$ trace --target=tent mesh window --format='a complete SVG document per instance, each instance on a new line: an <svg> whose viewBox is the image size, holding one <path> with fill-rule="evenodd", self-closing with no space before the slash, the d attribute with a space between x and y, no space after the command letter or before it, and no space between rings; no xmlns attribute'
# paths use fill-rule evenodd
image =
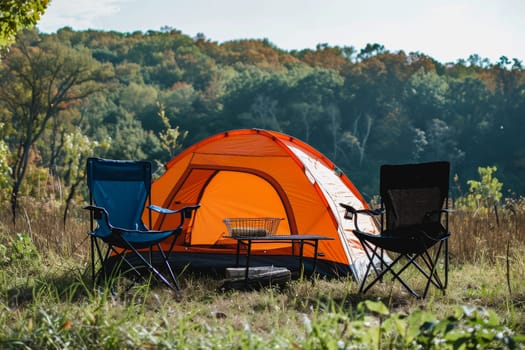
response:
<svg viewBox="0 0 525 350"><path fill-rule="evenodd" d="M223 221L227 228L230 235L236 237L261 237L275 235L281 220L284 220L281 218L225 218Z"/></svg>

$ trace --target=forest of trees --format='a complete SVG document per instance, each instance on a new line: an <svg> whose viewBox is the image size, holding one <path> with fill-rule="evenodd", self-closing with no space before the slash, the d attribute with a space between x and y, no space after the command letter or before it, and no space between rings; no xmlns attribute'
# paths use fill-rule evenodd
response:
<svg viewBox="0 0 525 350"><path fill-rule="evenodd" d="M200 34L193 38L169 27L158 31L126 33L95 31L77 31L64 27L55 34L42 34L34 30L22 31L0 62L0 197L14 206L20 196L51 197L68 203L83 194L85 159L90 156L124 159L148 159L160 166L186 147L208 136L231 129L260 128L281 131L307 142L322 152L344 171L369 200L377 191L379 165L386 163L450 160L456 181L453 190L456 196L466 191L466 180L477 177L478 166L495 166L507 196L525 194L525 73L521 60L504 57L494 63L475 54L454 63L441 63L422 53L390 52L378 43L360 49L319 44L315 50L283 51L267 40L239 40L218 44Z"/></svg>

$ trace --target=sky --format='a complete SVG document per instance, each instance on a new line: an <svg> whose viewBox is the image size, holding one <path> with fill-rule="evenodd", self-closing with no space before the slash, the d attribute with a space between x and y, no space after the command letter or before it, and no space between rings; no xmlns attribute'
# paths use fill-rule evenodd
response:
<svg viewBox="0 0 525 350"><path fill-rule="evenodd" d="M327 44L331 46L352 46L358 50L364 48L367 43L380 43L390 52L402 50L406 53L419 52L427 55L442 63L455 62L459 59L466 59L473 53L494 63L502 56L519 59L525 62L525 0L520 0L52 0L37 26L41 32L50 33L67 26L75 30L91 29L109 31L128 32L158 30L167 26L192 37L201 32L209 40L221 43L227 41L242 39L266 39L282 50L315 49L318 44Z"/></svg>

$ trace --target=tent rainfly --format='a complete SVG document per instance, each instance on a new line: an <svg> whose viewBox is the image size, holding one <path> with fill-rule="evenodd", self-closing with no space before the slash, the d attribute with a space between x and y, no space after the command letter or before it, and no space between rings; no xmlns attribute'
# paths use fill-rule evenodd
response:
<svg viewBox="0 0 525 350"><path fill-rule="evenodd" d="M293 137L278 132L256 129L247 129L224 132L210 137L191 146L167 163L165 173L152 183L152 203L168 208L175 209L188 204L201 203L200 208L183 234L176 240L174 251L170 259L177 265L201 268L221 268L235 265L236 241L228 237L227 228L223 220L227 218L247 218L270 217L283 218L277 230L277 234L313 234L331 236L333 240L319 242L317 272L332 277L353 274L359 282L364 274L367 260L362 247L352 232L354 225L353 220L344 219L344 209L339 206L340 202L349 204L358 209L368 208L362 196L348 178L327 158L311 146ZM252 263L297 268L298 244L286 243L252 245ZM162 214L152 213L152 228L161 229L170 227L177 219ZM370 232L378 232L374 220L364 215L359 215L359 227ZM312 261L313 247L304 245L304 266L307 271L313 267Z"/></svg>

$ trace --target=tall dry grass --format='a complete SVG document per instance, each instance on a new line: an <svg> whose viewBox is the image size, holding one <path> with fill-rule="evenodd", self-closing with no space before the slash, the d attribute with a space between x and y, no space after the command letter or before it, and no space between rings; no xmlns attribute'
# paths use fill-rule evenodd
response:
<svg viewBox="0 0 525 350"><path fill-rule="evenodd" d="M507 200L505 205L496 208L480 210L476 212L457 210L450 215L450 229L453 234L449 241L449 249L452 264L460 265L464 264L493 263L497 260L522 253L525 245L525 198L520 198L516 200ZM65 224L63 218L63 206L54 201L50 201L42 203L30 198L21 198L15 227L12 223L12 214L7 204L0 208L0 237L16 233L24 233L29 234L39 251L45 254L50 253L67 256L75 255L80 256L88 253L87 234L90 227L88 212L79 205L73 207L70 211Z"/></svg>
<svg viewBox="0 0 525 350"><path fill-rule="evenodd" d="M481 210L474 212L458 210L450 215L450 228L453 235L450 240L450 248L451 258L454 263L461 264L469 263L476 264L482 261L488 263L494 263L497 259L522 252L525 244L525 199L521 198L516 200L507 200L504 206Z"/></svg>
<svg viewBox="0 0 525 350"><path fill-rule="evenodd" d="M68 256L75 255L80 256L87 254L88 246L87 241L90 225L88 212L77 205L72 208L64 223L64 206L56 201L52 200L41 202L29 197L24 197L20 199L16 220L14 225L12 214L9 205L5 203L0 209L0 238L7 239L17 233L23 233L29 235L38 249L43 255L54 254L60 256Z"/></svg>

